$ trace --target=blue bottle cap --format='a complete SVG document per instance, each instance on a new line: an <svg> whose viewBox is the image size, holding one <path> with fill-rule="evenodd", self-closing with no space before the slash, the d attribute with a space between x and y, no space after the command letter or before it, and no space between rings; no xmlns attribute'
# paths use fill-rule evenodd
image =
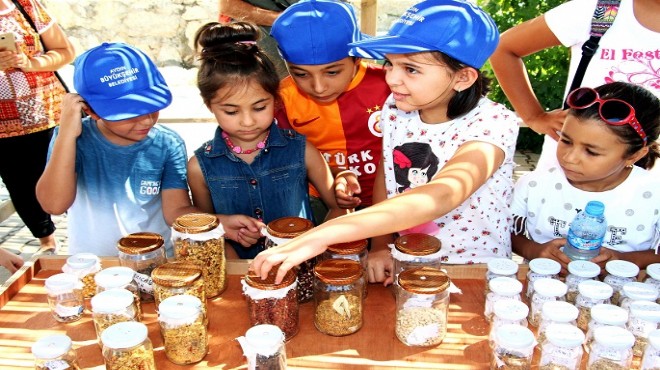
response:
<svg viewBox="0 0 660 370"><path fill-rule="evenodd" d="M604 205L602 202L596 201L589 201L586 206L585 211L587 213L594 216L602 216L604 213Z"/></svg>

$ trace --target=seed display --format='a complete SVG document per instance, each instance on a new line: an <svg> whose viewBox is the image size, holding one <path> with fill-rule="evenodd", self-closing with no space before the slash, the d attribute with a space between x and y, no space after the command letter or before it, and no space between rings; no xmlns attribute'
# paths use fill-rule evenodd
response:
<svg viewBox="0 0 660 370"><path fill-rule="evenodd" d="M156 368L153 353L153 351L145 348L142 345L130 351L113 351L112 355L106 361L106 370L155 370Z"/></svg>
<svg viewBox="0 0 660 370"><path fill-rule="evenodd" d="M154 294L155 308L165 299L172 296L185 294L192 295L200 299L202 303L202 311L205 317L207 313L206 302L206 291L204 285L204 280L201 278L194 281L192 285L183 287L164 287L154 283Z"/></svg>
<svg viewBox="0 0 660 370"><path fill-rule="evenodd" d="M270 324L278 326L285 335L287 341L297 334L299 327L299 315L296 289L290 289L284 298L278 299L274 298L254 299L247 297L247 303L250 322L252 326L263 324Z"/></svg>
<svg viewBox="0 0 660 370"><path fill-rule="evenodd" d="M447 331L447 314L445 310L431 307L412 307L397 311L395 331L398 338L404 343L411 345L429 346L439 344L445 338Z"/></svg>
<svg viewBox="0 0 660 370"><path fill-rule="evenodd" d="M591 364L587 366L587 370L627 370L628 368L608 359L598 359Z"/></svg>
<svg viewBox="0 0 660 370"><path fill-rule="evenodd" d="M310 301L314 295L314 267L316 264L316 258L312 258L304 262L299 265L299 269L297 274L298 286L298 301L302 303Z"/></svg>
<svg viewBox="0 0 660 370"><path fill-rule="evenodd" d="M516 354L508 353L495 353L492 360L491 369L502 370L531 370L530 358Z"/></svg>
<svg viewBox="0 0 660 370"><path fill-rule="evenodd" d="M201 361L206 354L208 349L208 339L206 327L202 319L191 324L179 326L171 328L162 328L161 333L162 333L166 355L169 360L177 364L189 364Z"/></svg>
<svg viewBox="0 0 660 370"><path fill-rule="evenodd" d="M315 324L318 330L326 334L336 336L343 336L357 332L362 326L362 303L361 298L355 295L334 293L330 294L328 298L318 303L315 313ZM333 307L339 299L342 303L340 309Z"/></svg>
<svg viewBox="0 0 660 370"><path fill-rule="evenodd" d="M218 295L224 291L226 287L226 263L224 245L224 238L212 239L202 241L198 241L190 239L174 239L174 249L176 258L180 260L184 260L196 263L202 267L206 293L206 297L210 298Z"/></svg>
<svg viewBox="0 0 660 370"><path fill-rule="evenodd" d="M85 298L89 298L93 297L96 293L97 289L97 286L95 280L95 273L90 273L92 274L88 274L81 278L81 282L83 283L83 289L82 287L83 297Z"/></svg>
<svg viewBox="0 0 660 370"><path fill-rule="evenodd" d="M591 321L591 307L578 306L578 308L577 327L584 331L587 331L589 322Z"/></svg>

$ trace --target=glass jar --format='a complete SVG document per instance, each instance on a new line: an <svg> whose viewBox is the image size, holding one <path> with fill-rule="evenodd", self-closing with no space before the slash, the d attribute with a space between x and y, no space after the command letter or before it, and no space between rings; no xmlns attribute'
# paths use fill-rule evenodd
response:
<svg viewBox="0 0 660 370"><path fill-rule="evenodd" d="M224 229L215 215L203 213L191 213L177 217L172 226L172 238L176 260L183 260L199 264L202 268L206 298L212 298L222 293L226 288L226 264L224 234Z"/></svg>
<svg viewBox="0 0 660 370"><path fill-rule="evenodd" d="M660 318L660 305L655 302L643 301L632 301L629 306L629 319L625 327L634 335L635 339L633 350L633 356L642 356L644 349L648 343L648 336L650 332L659 328Z"/></svg>
<svg viewBox="0 0 660 370"><path fill-rule="evenodd" d="M77 276L65 273L61 273L53 275L46 279L45 285L49 307L54 318L59 322L73 322L79 320L82 316L84 308L84 300L82 292L83 285Z"/></svg>
<svg viewBox="0 0 660 370"><path fill-rule="evenodd" d="M521 282L514 278L504 277L497 277L489 281L490 292L487 294L484 309L484 316L488 321L492 321L494 312L494 304L498 301L504 299L509 299L521 301L521 294L523 287Z"/></svg>
<svg viewBox="0 0 660 370"><path fill-rule="evenodd" d="M591 319L591 308L598 304L609 303L609 301L613 291L612 287L607 284L606 283L594 280L586 280L578 284L579 295L576 298L575 306L577 307L579 312L577 320L577 326L585 332L588 328L588 324Z"/></svg>
<svg viewBox="0 0 660 370"><path fill-rule="evenodd" d="M278 326L284 334L287 341L298 333L299 327L299 307L297 297L297 286L296 275L293 270L289 270L279 284L275 284L275 279L277 268L273 268L269 273L268 277L262 280L254 271L249 270L242 282L243 292L247 299L248 314L251 326L266 324L270 324Z"/></svg>
<svg viewBox="0 0 660 370"><path fill-rule="evenodd" d="M620 300L620 307L628 310L630 303L638 300L655 302L658 298L658 292L656 289L656 287L650 284L635 281L624 284L621 291Z"/></svg>
<svg viewBox="0 0 660 370"><path fill-rule="evenodd" d="M319 256L319 260L334 259L338 259L343 258L353 260L358 262L362 265L365 278L364 290L363 295L363 299L367 297L367 274L368 240L364 239L352 242L335 244L331 245Z"/></svg>
<svg viewBox="0 0 660 370"><path fill-rule="evenodd" d="M101 337L103 346L102 352L107 370L156 370L152 344L148 337L148 331L146 325L138 322L124 322L115 324L104 330Z"/></svg>
<svg viewBox="0 0 660 370"><path fill-rule="evenodd" d="M157 233L145 232L140 232L131 234L120 239L117 246L119 262L121 266L128 267L135 271L134 279L139 290L140 300L143 302L153 302L153 282L151 276L153 269L167 262L166 254L163 237Z"/></svg>
<svg viewBox="0 0 660 370"><path fill-rule="evenodd" d="M494 334L494 341L490 369L493 370L519 369L530 369L534 350L536 342L533 334L531 330L522 326L509 324L498 327Z"/></svg>
<svg viewBox="0 0 660 370"><path fill-rule="evenodd" d="M112 267L106 268L98 272L95 276L95 281L97 288L97 294L103 291L115 288L120 288L128 290L133 294L137 317L138 321L142 319L142 310L140 296L137 285L134 279L135 271L127 267L116 266Z"/></svg>
<svg viewBox="0 0 660 370"><path fill-rule="evenodd" d="M546 338L546 332L549 326L553 324L571 325L576 326L576 320L578 316L578 309L573 305L564 301L551 301L544 304L543 303L540 321L538 326L537 339L540 346L542 346Z"/></svg>
<svg viewBox="0 0 660 370"><path fill-rule="evenodd" d="M244 337L236 338L242 348L247 361L248 369L283 370L287 369L286 358L286 353L284 339L284 335L278 326L273 325L263 324L249 328Z"/></svg>
<svg viewBox="0 0 660 370"><path fill-rule="evenodd" d="M100 292L91 298L92 314L93 320L98 340L100 341L103 331L114 324L122 322L133 321L139 321L137 317L137 311L135 307L133 293L125 289L115 288Z"/></svg>
<svg viewBox="0 0 660 370"><path fill-rule="evenodd" d="M616 326L625 329L629 316L628 312L617 306L610 304L597 304L591 308L591 319L588 325L588 329L586 333L585 348L586 351L590 351L593 341L595 328L596 329L603 326Z"/></svg>
<svg viewBox="0 0 660 370"><path fill-rule="evenodd" d="M487 263L487 269L485 285L485 296L487 296L490 291L489 282L493 279L497 277L508 277L517 280L517 273L519 268L519 264L509 258L491 258Z"/></svg>
<svg viewBox="0 0 660 370"><path fill-rule="evenodd" d="M527 286L526 295L527 299L531 299L534 289L534 281L543 278L547 278L558 279L558 275L561 270L561 265L557 262L551 259L545 258L535 258L529 262L529 270L527 274Z"/></svg>
<svg viewBox="0 0 660 370"><path fill-rule="evenodd" d="M607 262L605 268L608 273L602 281L613 287L613 293L611 299L611 303L615 305L620 305L620 296L622 288L625 283L636 281L636 278L640 271L638 266L628 261L620 260L612 260Z"/></svg>
<svg viewBox="0 0 660 370"><path fill-rule="evenodd" d="M600 272L600 267L595 263L585 260L577 260L569 262L568 266L568 274L566 277L565 282L567 285L567 290L566 301L574 305L578 294L578 284L583 281L588 280L596 280Z"/></svg>
<svg viewBox="0 0 660 370"><path fill-rule="evenodd" d="M635 340L633 335L625 329L614 326L603 326L594 330L594 339L588 359L587 366L587 370L601 370L606 369L619 370L628 369L631 367L633 358L632 349Z"/></svg>
<svg viewBox="0 0 660 370"><path fill-rule="evenodd" d="M640 370L655 370L660 369L660 330L654 330L648 334L648 345L645 349L642 357Z"/></svg>
<svg viewBox="0 0 660 370"><path fill-rule="evenodd" d="M497 301L494 305L494 316L489 335L489 344L491 348L494 348L494 333L497 328L503 325L512 324L528 327L527 317L529 312L529 307L521 301L506 299Z"/></svg>
<svg viewBox="0 0 660 370"><path fill-rule="evenodd" d="M179 365L184 365L196 363L202 360L208 351L208 337L206 319L202 311L202 304L198 297L187 295L175 295L167 298L161 302L158 308L158 319L163 340L164 350L167 358L172 362Z"/></svg>
<svg viewBox="0 0 660 370"><path fill-rule="evenodd" d="M395 287L396 291L396 321L395 330L397 338L403 343L409 346L433 346L442 342L447 334L448 328L449 294L450 279L446 273L437 268L429 267L417 267L404 270L398 275L398 283Z"/></svg>
<svg viewBox="0 0 660 370"><path fill-rule="evenodd" d="M78 253L67 258L66 263L62 266L62 271L76 276L80 279L83 284L82 292L84 298L91 298L96 292L96 286L94 277L97 272L101 270L101 263L99 257L91 253Z"/></svg>
<svg viewBox="0 0 660 370"><path fill-rule="evenodd" d="M364 280L362 267L358 262L344 259L334 259L319 262L314 268L315 279L315 311L314 320L316 328L324 334L335 336L343 336L357 332L363 325L363 313L362 296Z"/></svg>
<svg viewBox="0 0 660 370"><path fill-rule="evenodd" d="M546 333L546 339L541 344L542 347L539 370L552 369L579 369L581 362L583 353L582 344L585 338L584 334L580 329L573 325L567 324L559 324L555 323L548 326Z"/></svg>
<svg viewBox="0 0 660 370"><path fill-rule="evenodd" d="M534 292L532 296L530 307L530 312L528 320L530 325L538 326L541 316L543 306L546 302L557 301L565 301L565 296L567 289L566 284L556 279L550 278L542 278L536 279L533 283L534 287Z"/></svg>
<svg viewBox="0 0 660 370"><path fill-rule="evenodd" d="M441 243L439 239L430 235L419 233L412 233L404 235L397 238L391 251L394 263L394 280L396 283L398 274L405 270L420 267L429 267L441 269Z"/></svg>
<svg viewBox="0 0 660 370"><path fill-rule="evenodd" d="M35 358L35 370L76 370L80 369L77 359L76 353L72 348L72 340L66 335L50 335L40 339L31 346L31 351Z"/></svg>
<svg viewBox="0 0 660 370"><path fill-rule="evenodd" d="M281 245L298 236L310 230L314 227L312 221L298 217L282 217L268 223L264 233L266 236L265 247L270 248L274 246ZM314 267L318 260L314 257L301 263L298 267L297 273L298 287L298 302L303 303L310 301L314 296Z"/></svg>
<svg viewBox="0 0 660 370"><path fill-rule="evenodd" d="M660 294L660 263L656 263L646 266L646 276L644 282L655 286L659 293ZM659 294L659 298L655 301L660 304L660 296Z"/></svg>
<svg viewBox="0 0 660 370"><path fill-rule="evenodd" d="M199 298L202 303L202 310L205 316L207 315L206 302L206 291L204 287L204 281L202 269L197 264L185 261L168 262L154 269L152 273L155 307L158 308L161 302L165 299L172 296L186 294Z"/></svg>

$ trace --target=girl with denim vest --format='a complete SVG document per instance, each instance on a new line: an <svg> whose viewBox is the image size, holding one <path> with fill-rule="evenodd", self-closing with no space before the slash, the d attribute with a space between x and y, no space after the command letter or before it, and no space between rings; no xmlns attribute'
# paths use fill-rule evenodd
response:
<svg viewBox="0 0 660 370"><path fill-rule="evenodd" d="M324 202L330 205L329 218L346 212L338 207L332 190L333 177L327 164L319 151L306 141L305 137L292 131L279 129L274 119L274 113L278 98L279 79L270 58L255 44L259 37L259 29L251 23L239 22L224 25L212 22L200 27L195 38L201 62L198 74L198 87L204 103L216 118L218 125L214 138L197 149L188 164L188 179L194 205L204 212L224 214L240 214L248 216L246 224L235 236L229 236L231 248L227 248L227 257L252 258L263 249L263 241L258 232L265 224L278 218L295 216L312 220L308 194L308 180L318 189Z"/></svg>

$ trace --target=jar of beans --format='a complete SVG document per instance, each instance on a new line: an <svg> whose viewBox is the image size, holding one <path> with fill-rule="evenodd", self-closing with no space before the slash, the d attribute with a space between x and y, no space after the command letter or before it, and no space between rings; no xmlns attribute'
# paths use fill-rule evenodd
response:
<svg viewBox="0 0 660 370"><path fill-rule="evenodd" d="M344 258L359 262L363 267L363 271L365 278L366 283L367 278L367 272L368 240L364 239L358 241L336 244L331 245L319 256L319 260ZM363 299L367 297L367 284L365 283L364 285Z"/></svg>
<svg viewBox="0 0 660 370"><path fill-rule="evenodd" d="M102 342L102 352L107 370L156 370L152 344L148 336L148 331L147 326L139 322L122 322L113 325L103 331L101 338Z"/></svg>
<svg viewBox="0 0 660 370"><path fill-rule="evenodd" d="M263 280L252 271L249 271L242 281L243 291L247 299L247 307L251 326L266 324L276 325L281 329L287 341L297 334L299 327L299 307L297 297L297 289L296 274L293 270L289 270L279 285L275 283L275 277L277 268L273 268L270 272L267 278Z"/></svg>
<svg viewBox="0 0 660 370"><path fill-rule="evenodd" d="M45 285L49 307L54 318L59 322L73 322L79 320L82 316L84 309L84 300L82 292L82 284L76 275L63 273L53 275L46 279Z"/></svg>
<svg viewBox="0 0 660 370"><path fill-rule="evenodd" d="M489 282L493 279L497 277L508 277L517 280L517 273L519 268L519 264L509 258L491 258L487 263L487 269L485 285L485 297L490 291Z"/></svg>
<svg viewBox="0 0 660 370"><path fill-rule="evenodd" d="M203 213L191 213L177 217L172 226L172 238L176 260L184 260L196 263L202 267L206 293L206 298L212 298L222 293L226 287L226 264L224 234L224 229L215 215Z"/></svg>
<svg viewBox="0 0 660 370"><path fill-rule="evenodd" d="M314 273L316 277L314 298L315 306L314 322L317 329L324 334L335 336L343 336L357 332L363 325L363 311L362 296L364 279L362 266L358 262L344 259L333 259L319 262L314 268Z"/></svg>
<svg viewBox="0 0 660 370"><path fill-rule="evenodd" d="M521 282L516 279L502 276L490 280L488 284L490 288L490 292L487 294L484 309L484 315L488 321L492 321L494 312L494 305L498 300L508 299L521 301L521 294L523 287Z"/></svg>
<svg viewBox="0 0 660 370"><path fill-rule="evenodd" d="M172 261L164 264L156 268L152 273L154 292L155 307L158 308L161 302L167 298L172 296L186 294L199 298L202 303L202 310L205 316L207 315L206 304L206 291L204 287L204 281L202 269L199 265L186 261Z"/></svg>
<svg viewBox="0 0 660 370"><path fill-rule="evenodd" d="M610 304L597 304L591 308L591 319L588 325L588 330L586 331L585 350L590 351L594 338L594 331L598 328L604 326L616 326L625 329L629 316L627 311L617 306Z"/></svg>
<svg viewBox="0 0 660 370"><path fill-rule="evenodd" d="M72 348L72 340L66 335L57 334L59 335L50 335L40 339L31 346L31 351L35 358L35 370L76 370L80 369L78 364L76 352Z"/></svg>
<svg viewBox="0 0 660 370"><path fill-rule="evenodd" d="M630 369L632 364L633 356L632 349L635 339L632 333L625 329L614 326L603 326L594 330L594 339L588 359L587 366L587 370L626 369Z"/></svg>
<svg viewBox="0 0 660 370"><path fill-rule="evenodd" d="M153 302L153 282L151 276L153 269L167 262L166 254L163 237L157 233L143 232L130 234L120 239L117 246L119 262L121 266L128 267L135 271L134 279L139 289L140 300L143 302Z"/></svg>
<svg viewBox="0 0 660 370"><path fill-rule="evenodd" d="M620 305L620 297L622 288L626 283L636 281L640 270L638 266L631 262L623 260L612 260L607 262L605 267L607 274L602 281L613 287L613 293L611 299L611 304Z"/></svg>
<svg viewBox="0 0 660 370"><path fill-rule="evenodd" d="M577 320L577 326L585 332L588 328L588 324L591 319L591 308L598 304L608 303L613 291L611 287L607 284L599 281L591 280L587 280L582 282L578 285L579 293L576 299L575 305L578 309L579 312Z"/></svg>
<svg viewBox="0 0 660 370"><path fill-rule="evenodd" d="M78 253L67 258L66 263L62 266L62 271L77 276L83 284L83 294L84 298L91 298L96 292L96 286L94 278L95 274L102 269L100 258L92 253Z"/></svg>
<svg viewBox="0 0 660 370"><path fill-rule="evenodd" d="M660 320L660 304L655 302L643 301L633 301L629 306L629 319L626 325L627 329L634 335L635 339L633 350L634 356L642 356L644 348L647 346L649 333L659 328Z"/></svg>
<svg viewBox="0 0 660 370"><path fill-rule="evenodd" d="M545 278L558 279L558 275L561 270L561 265L557 262L551 259L545 258L534 258L529 263L529 269L527 275L527 284L526 295L527 299L531 299L534 289L534 280Z"/></svg>
<svg viewBox="0 0 660 370"><path fill-rule="evenodd" d="M578 284L585 280L596 280L600 272L600 267L596 264L590 261L582 260L576 260L570 262L568 265L568 271L569 273L566 277L565 282L567 286L567 290L566 301L574 305L578 292Z"/></svg>
<svg viewBox="0 0 660 370"><path fill-rule="evenodd" d="M266 236L265 247L270 248L279 245L281 245L313 228L314 224L309 220L298 217L282 217L268 223L264 233ZM298 287L298 300L301 304L310 301L314 296L314 267L317 261L316 256L308 260L301 263L298 267L297 273Z"/></svg>
<svg viewBox="0 0 660 370"><path fill-rule="evenodd" d="M539 369L579 369L583 354L582 344L584 340L584 334L580 329L573 325L567 324L559 324L555 323L548 326L546 332L546 336L543 342L539 342L542 346Z"/></svg>
<svg viewBox="0 0 660 370"><path fill-rule="evenodd" d="M559 280L550 278L541 278L543 279L538 279L533 282L534 288L534 292L531 299L530 312L528 320L530 325L534 326L538 326L540 321L543 306L546 302L559 301L565 301L565 296L567 289L566 284Z"/></svg>
<svg viewBox="0 0 660 370"><path fill-rule="evenodd" d="M398 275L398 282L396 286L396 321L395 330L397 338L403 343L409 346L432 346L441 343L444 339L447 333L449 302L449 292L450 280L446 273L437 268L429 267L417 267L404 270Z"/></svg>
<svg viewBox="0 0 660 370"><path fill-rule="evenodd" d="M97 294L103 291L115 288L125 289L131 292L134 297L134 302L137 312L138 321L142 319L142 310L140 298L137 286L134 280L135 271L127 267L116 266L103 269L95 275L95 280L97 288Z"/></svg>
<svg viewBox="0 0 660 370"><path fill-rule="evenodd" d="M518 325L509 324L503 325L497 328L494 333L494 340L490 370L521 369L531 369L531 363L536 342L532 331L526 327Z"/></svg>
<svg viewBox="0 0 660 370"><path fill-rule="evenodd" d="M184 294L169 297L162 301L158 308L158 319L166 357L172 362L179 365L184 365L196 363L202 360L208 351L208 339L206 319L201 308L202 304L198 297Z"/></svg>
<svg viewBox="0 0 660 370"><path fill-rule="evenodd" d="M113 325L120 322L134 321L138 321L137 312L134 302L134 294L125 289L114 288L100 292L91 299L92 313L95 328L99 341L104 330Z"/></svg>
<svg viewBox="0 0 660 370"><path fill-rule="evenodd" d="M399 237L395 240L394 247L391 249L394 262L394 281L397 282L397 275L404 270L425 266L440 269L441 267L441 243L439 239L430 235L419 233L411 233Z"/></svg>

